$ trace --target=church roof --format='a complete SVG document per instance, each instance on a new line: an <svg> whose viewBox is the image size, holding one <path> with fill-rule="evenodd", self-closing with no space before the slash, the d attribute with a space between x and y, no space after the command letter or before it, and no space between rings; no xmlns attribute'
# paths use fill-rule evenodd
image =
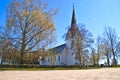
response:
<svg viewBox="0 0 120 80"><path fill-rule="evenodd" d="M66 43L61 45L60 45L54 48L53 49L54 53L58 53L62 52L65 48L66 47Z"/></svg>

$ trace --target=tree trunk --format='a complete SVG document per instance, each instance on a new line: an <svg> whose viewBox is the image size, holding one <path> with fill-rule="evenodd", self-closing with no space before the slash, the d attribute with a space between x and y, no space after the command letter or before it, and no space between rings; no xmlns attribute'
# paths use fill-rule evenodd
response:
<svg viewBox="0 0 120 80"><path fill-rule="evenodd" d="M113 65L116 66L117 66L117 62L115 56L115 52L113 50Z"/></svg>
<svg viewBox="0 0 120 80"><path fill-rule="evenodd" d="M78 57L79 61L80 67L82 67L82 59L81 55L82 57L81 53L82 55L82 50L77 50L79 51L78 54L80 55L76 55L80 57Z"/></svg>
<svg viewBox="0 0 120 80"><path fill-rule="evenodd" d="M93 52L93 65L95 66L96 65L95 60L95 54Z"/></svg>
<svg viewBox="0 0 120 80"><path fill-rule="evenodd" d="M23 33L23 37L22 41L21 52L20 60L20 64L24 64L24 60L25 48L25 33Z"/></svg>
<svg viewBox="0 0 120 80"><path fill-rule="evenodd" d="M98 67L99 65L99 61L100 55L98 51L97 62Z"/></svg>
<svg viewBox="0 0 120 80"><path fill-rule="evenodd" d="M85 67L85 60L83 55L83 62L82 66Z"/></svg>
<svg viewBox="0 0 120 80"><path fill-rule="evenodd" d="M107 63L109 67L110 65L109 56L107 54Z"/></svg>
<svg viewBox="0 0 120 80"><path fill-rule="evenodd" d="M113 63L116 67L117 65L117 63L115 58L115 54L113 54Z"/></svg>

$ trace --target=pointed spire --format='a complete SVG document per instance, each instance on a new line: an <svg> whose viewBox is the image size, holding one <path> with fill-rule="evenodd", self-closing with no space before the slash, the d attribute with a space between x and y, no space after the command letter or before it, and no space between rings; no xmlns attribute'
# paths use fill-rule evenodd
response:
<svg viewBox="0 0 120 80"><path fill-rule="evenodd" d="M77 31L78 33L79 29L77 27L75 14L74 5L73 3L73 11L72 15L71 26L68 31L66 36L66 40L70 38L73 38L76 34Z"/></svg>
<svg viewBox="0 0 120 80"><path fill-rule="evenodd" d="M76 20L74 8L74 3L73 6L73 10L72 17L71 26L75 24L76 24Z"/></svg>

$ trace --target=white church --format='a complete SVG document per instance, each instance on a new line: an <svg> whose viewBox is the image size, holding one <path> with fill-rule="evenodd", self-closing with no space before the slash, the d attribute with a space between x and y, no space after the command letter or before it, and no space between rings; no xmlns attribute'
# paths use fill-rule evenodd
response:
<svg viewBox="0 0 120 80"><path fill-rule="evenodd" d="M66 43L65 43L54 48L53 48L52 52L53 50L52 54L44 57L44 60L42 60L42 56L40 56L39 61L39 65L59 65L57 66L65 65L69 66L73 65L80 64L79 60L76 59L76 55L77 53L75 44L77 44L76 41L77 41L76 38L77 35L81 35L80 32L80 31L77 26L76 22L75 11L73 6L73 11L72 16L71 25L67 32L65 40L66 40ZM103 55L102 57L101 55L99 62L98 61L99 65L107 63L107 58ZM90 61L85 62L85 65L93 65L93 62L89 60ZM117 58L118 62L118 65L120 65L120 56L118 60ZM111 61L110 59L110 63L112 63Z"/></svg>
<svg viewBox="0 0 120 80"><path fill-rule="evenodd" d="M50 56L45 57L45 59L46 60L42 61L40 56L39 63L41 65L65 65L69 66L70 65L74 65L79 64L79 61L74 57L76 57L76 53L74 49L75 49L74 43L76 42L75 37L78 35L80 35L80 32L77 26L76 22L75 11L73 6L73 11L72 16L71 25L67 32L65 40L66 40L66 43L58 46L54 48L53 49L53 54Z"/></svg>

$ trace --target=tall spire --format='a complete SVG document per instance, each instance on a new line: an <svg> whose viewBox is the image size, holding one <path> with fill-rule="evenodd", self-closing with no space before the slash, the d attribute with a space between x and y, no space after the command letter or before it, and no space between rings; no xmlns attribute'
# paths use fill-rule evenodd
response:
<svg viewBox="0 0 120 80"><path fill-rule="evenodd" d="M72 15L71 26L68 31L66 36L66 40L70 38L73 38L79 31L79 29L77 27L75 14L74 5L73 3L73 11Z"/></svg>
<svg viewBox="0 0 120 80"><path fill-rule="evenodd" d="M75 15L74 4L73 5L73 10L72 17L71 26L75 24L76 24L76 19Z"/></svg>

